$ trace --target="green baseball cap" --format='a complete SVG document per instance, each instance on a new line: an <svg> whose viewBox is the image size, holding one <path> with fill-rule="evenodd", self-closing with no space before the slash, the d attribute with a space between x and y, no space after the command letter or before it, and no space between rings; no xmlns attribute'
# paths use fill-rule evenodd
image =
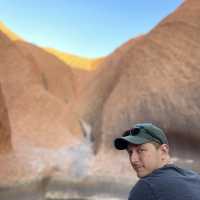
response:
<svg viewBox="0 0 200 200"><path fill-rule="evenodd" d="M127 149L129 143L130 144L142 144L154 141L160 144L168 144L168 141L166 136L163 130L160 128L156 126L151 123L137 123L133 128L126 131L122 134L122 137L116 138L114 141L114 145L116 149L121 150Z"/></svg>

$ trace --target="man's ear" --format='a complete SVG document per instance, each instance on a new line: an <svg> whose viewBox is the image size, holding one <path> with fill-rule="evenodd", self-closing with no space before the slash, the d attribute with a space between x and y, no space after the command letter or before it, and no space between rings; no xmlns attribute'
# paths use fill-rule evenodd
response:
<svg viewBox="0 0 200 200"><path fill-rule="evenodd" d="M163 153L168 155L169 153L169 146L166 144L162 144L160 147L160 148Z"/></svg>

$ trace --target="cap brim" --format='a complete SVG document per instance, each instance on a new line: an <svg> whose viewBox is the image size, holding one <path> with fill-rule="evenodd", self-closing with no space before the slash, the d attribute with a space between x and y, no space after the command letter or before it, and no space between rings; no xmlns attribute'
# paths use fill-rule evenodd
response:
<svg viewBox="0 0 200 200"><path fill-rule="evenodd" d="M127 149L129 143L130 144L143 144L149 142L150 140L136 136L128 136L124 137L116 138L114 141L114 145L116 149L121 150Z"/></svg>

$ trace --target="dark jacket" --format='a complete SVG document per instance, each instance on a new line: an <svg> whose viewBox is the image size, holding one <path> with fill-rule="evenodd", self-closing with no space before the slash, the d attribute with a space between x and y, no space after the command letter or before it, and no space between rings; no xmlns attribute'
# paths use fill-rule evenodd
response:
<svg viewBox="0 0 200 200"><path fill-rule="evenodd" d="M175 166L170 164L163 167L152 172L151 174L144 177L139 180L136 184L131 191L129 196L129 200L200 200L200 175L190 170L186 170Z"/></svg>

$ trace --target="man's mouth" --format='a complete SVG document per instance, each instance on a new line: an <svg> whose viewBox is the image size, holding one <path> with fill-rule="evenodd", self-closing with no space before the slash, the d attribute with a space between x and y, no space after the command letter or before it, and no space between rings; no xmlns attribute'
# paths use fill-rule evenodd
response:
<svg viewBox="0 0 200 200"><path fill-rule="evenodd" d="M141 166L134 166L134 170L137 171L141 170L143 167Z"/></svg>

